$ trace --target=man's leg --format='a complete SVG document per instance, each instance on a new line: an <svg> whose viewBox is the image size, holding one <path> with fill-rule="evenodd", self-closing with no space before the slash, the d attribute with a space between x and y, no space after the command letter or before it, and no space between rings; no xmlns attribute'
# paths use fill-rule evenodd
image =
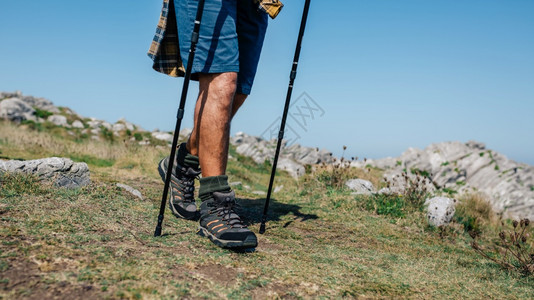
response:
<svg viewBox="0 0 534 300"><path fill-rule="evenodd" d="M246 99L248 95L244 94L236 93L233 101L232 110L232 118L234 117L236 113L242 105Z"/></svg>
<svg viewBox="0 0 534 300"><path fill-rule="evenodd" d="M199 74L200 91L195 109L194 128L186 146L192 155L198 155L200 162L202 173L200 184L199 196L202 201L200 208L200 219L199 234L207 237L218 246L228 248L248 248L257 246L257 238L254 233L247 228L234 210L235 202L235 194L228 184L228 178L225 174L228 155L229 132L233 111L233 103L236 89L237 73L231 72L213 74Z"/></svg>
<svg viewBox="0 0 534 300"><path fill-rule="evenodd" d="M233 72L210 74L201 74L199 77L199 96L195 108L194 123L194 127L187 144L187 149L191 154L199 157L200 165L203 177L217 176L225 174L228 155L228 149L230 126L233 110L233 104L236 86L237 73Z"/></svg>

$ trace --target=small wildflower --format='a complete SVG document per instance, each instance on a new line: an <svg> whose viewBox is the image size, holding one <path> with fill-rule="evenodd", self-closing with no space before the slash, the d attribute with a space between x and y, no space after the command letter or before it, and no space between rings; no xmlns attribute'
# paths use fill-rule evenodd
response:
<svg viewBox="0 0 534 300"><path fill-rule="evenodd" d="M513 223L512 222L514 228L516 228L518 225L518 221L514 220Z"/></svg>

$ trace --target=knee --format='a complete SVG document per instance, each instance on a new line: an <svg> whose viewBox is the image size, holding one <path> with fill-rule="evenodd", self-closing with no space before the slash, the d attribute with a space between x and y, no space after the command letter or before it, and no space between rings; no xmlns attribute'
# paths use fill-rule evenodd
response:
<svg viewBox="0 0 534 300"><path fill-rule="evenodd" d="M221 105L231 107L234 97L236 91L237 83L237 73L233 72L229 72L227 73L223 73L217 74L214 78L211 83L210 90L214 91L214 93L219 100Z"/></svg>

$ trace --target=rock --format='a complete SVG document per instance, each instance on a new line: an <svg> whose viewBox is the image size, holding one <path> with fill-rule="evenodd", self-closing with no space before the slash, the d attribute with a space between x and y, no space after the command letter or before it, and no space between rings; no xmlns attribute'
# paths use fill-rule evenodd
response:
<svg viewBox="0 0 534 300"><path fill-rule="evenodd" d="M129 122L124 118L120 118L122 119L119 119L117 123L121 123L125 125L126 130L134 131L135 129L135 125Z"/></svg>
<svg viewBox="0 0 534 300"><path fill-rule="evenodd" d="M274 188L274 193L277 193L281 191L282 190L284 186L283 185L279 185Z"/></svg>
<svg viewBox="0 0 534 300"><path fill-rule="evenodd" d="M349 179L345 184L349 189L355 191L357 195L358 194L364 194L369 195L373 193L374 193L375 189L372 183L366 180L360 179Z"/></svg>
<svg viewBox="0 0 534 300"><path fill-rule="evenodd" d="M74 128L83 129L84 127L83 123L81 121L77 120L76 120L72 123L72 127Z"/></svg>
<svg viewBox="0 0 534 300"><path fill-rule="evenodd" d="M31 96L24 96L21 91L17 91L12 93L10 92L0 92L0 99L15 98L19 99L31 107L46 111L53 113L58 113L60 112L58 108L54 106L52 102L44 98L39 98Z"/></svg>
<svg viewBox="0 0 534 300"><path fill-rule="evenodd" d="M471 140L465 144L466 146L475 150L484 150L486 149L486 145L483 143Z"/></svg>
<svg viewBox="0 0 534 300"><path fill-rule="evenodd" d="M41 110L50 112L55 114L60 113L60 110L55 106L54 106L52 102L44 98L38 98L31 96L24 96L20 99L32 107L37 108Z"/></svg>
<svg viewBox="0 0 534 300"><path fill-rule="evenodd" d="M131 186L125 184L119 183L117 183L116 186L122 189L123 189L141 200L144 200L144 198L140 191L131 187Z"/></svg>
<svg viewBox="0 0 534 300"><path fill-rule="evenodd" d="M112 126L112 130L115 132L123 131L126 130L126 126L124 124L120 123L117 123Z"/></svg>
<svg viewBox="0 0 534 300"><path fill-rule="evenodd" d="M252 194L263 196L267 194L266 193L265 191L253 191Z"/></svg>
<svg viewBox="0 0 534 300"><path fill-rule="evenodd" d="M184 128L180 130L179 135L182 137L189 137L190 133L191 135L192 129L193 128Z"/></svg>
<svg viewBox="0 0 534 300"><path fill-rule="evenodd" d="M262 164L266 161L272 161L274 157L276 146L276 140L267 141L259 137L251 136L242 132L238 132L229 140L236 148L236 152L240 154L252 158L257 164ZM321 162L329 163L333 162L333 158L330 152L326 150L319 150L315 148L304 147L298 144L294 144L289 147L283 147L279 157L292 160L300 165L314 164L323 163Z"/></svg>
<svg viewBox="0 0 534 300"><path fill-rule="evenodd" d="M397 176L406 170L411 179L415 174L422 171L431 183L426 181L425 185L432 190L436 188L454 190L460 194L472 191L474 189L486 195L493 209L498 213L502 213L505 218L527 218L534 219L534 187L534 167L526 164L518 163L497 152L487 149L483 143L472 141L466 143L458 142L444 142L430 145L422 150L414 148L410 148L397 158L390 158L368 161L367 163L385 170L384 177L392 182L390 187L402 189L402 179ZM361 166L362 162L356 162L353 166Z"/></svg>
<svg viewBox="0 0 534 300"><path fill-rule="evenodd" d="M388 188L386 188L388 187L380 189L377 193L379 194L388 195L398 195L402 194L404 190L399 188L392 187Z"/></svg>
<svg viewBox="0 0 534 300"><path fill-rule="evenodd" d="M56 185L60 187L71 188L76 188L90 184L90 176L89 169L86 163L75 163L71 160L67 158L52 157L43 159L24 161L11 160L7 161L0 160L0 172L32 174L46 180L51 180Z"/></svg>
<svg viewBox="0 0 534 300"><path fill-rule="evenodd" d="M102 121L94 119L95 118L91 118L91 120L86 123L92 128L95 129L99 128L102 123Z"/></svg>
<svg viewBox="0 0 534 300"><path fill-rule="evenodd" d="M152 132L151 134L153 138L160 140L162 140L171 143L173 140L173 135L169 133L165 132Z"/></svg>
<svg viewBox="0 0 534 300"><path fill-rule="evenodd" d="M427 216L429 224L436 227L448 225L452 219L455 213L455 205L457 204L457 200L455 199L443 197L434 197L425 201L425 205L428 205L427 210Z"/></svg>
<svg viewBox="0 0 534 300"><path fill-rule="evenodd" d="M277 169L280 170L284 170L288 172L292 177L297 178L305 174L305 167L300 164L290 159L286 158L282 158L278 160Z"/></svg>
<svg viewBox="0 0 534 300"><path fill-rule="evenodd" d="M61 115L52 115L48 117L47 120L48 121L58 126L62 126L64 127L68 126L67 119L65 116Z"/></svg>
<svg viewBox="0 0 534 300"><path fill-rule="evenodd" d="M27 120L31 120L35 121L36 119L35 114L35 110L29 105L21 100L17 98L11 98L4 100L0 101L0 118L6 119L10 121L21 122Z"/></svg>
<svg viewBox="0 0 534 300"><path fill-rule="evenodd" d="M102 121L104 122L99 123L99 126L101 126L107 129L108 130L112 130L113 126L108 122Z"/></svg>
<svg viewBox="0 0 534 300"><path fill-rule="evenodd" d="M230 182L229 185L231 187L237 186L241 186L242 184L242 182L241 181L237 181L235 182Z"/></svg>

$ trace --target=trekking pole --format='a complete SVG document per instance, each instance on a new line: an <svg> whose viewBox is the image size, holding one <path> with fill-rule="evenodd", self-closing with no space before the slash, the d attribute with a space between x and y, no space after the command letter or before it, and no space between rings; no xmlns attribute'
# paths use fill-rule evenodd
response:
<svg viewBox="0 0 534 300"><path fill-rule="evenodd" d="M262 234L266 231L266 223L269 204L274 180L278 159L281 148L282 140L284 136L284 131L290 102L293 88L294 81L296 77L298 64L300 53L302 40L304 33L310 4L310 0L306 0L301 21L301 23L297 42L289 83L282 119L278 136L277 146L273 163L267 195L260 227L259 233Z"/></svg>
<svg viewBox="0 0 534 300"><path fill-rule="evenodd" d="M158 219L158 220L154 235L156 237L161 236L162 226L162 222L163 222L171 176L174 163L174 159L178 142L180 128L184 113L184 109L191 75L194 57L199 36L200 27L205 0L199 0L197 10L194 26L191 38L191 44L189 52L186 70L185 72L183 85L179 107L177 114L177 120L174 133L170 156L165 181L164 187Z"/></svg>

